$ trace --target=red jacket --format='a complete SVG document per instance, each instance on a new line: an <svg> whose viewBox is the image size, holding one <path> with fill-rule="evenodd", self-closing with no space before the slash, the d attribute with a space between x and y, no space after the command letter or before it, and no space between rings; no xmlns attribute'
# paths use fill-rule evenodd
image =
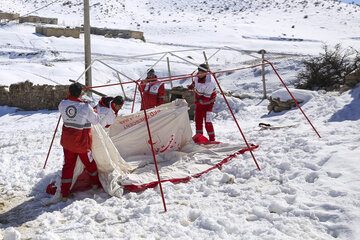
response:
<svg viewBox="0 0 360 240"><path fill-rule="evenodd" d="M206 75L205 77L201 78L195 77L194 81L188 88L195 91L195 103L203 105L214 104L216 97L216 85L214 81L212 79L211 75Z"/></svg>
<svg viewBox="0 0 360 240"><path fill-rule="evenodd" d="M66 149L72 152L76 153L80 153L89 152L91 149L92 141L91 128L91 124L97 124L99 121L99 116L95 113L93 109L89 104L84 102L81 99L71 96L68 99L61 101L59 105L59 110L61 114L63 121L63 129L61 137L61 145Z"/></svg>
<svg viewBox="0 0 360 240"><path fill-rule="evenodd" d="M150 82L146 82L146 80L140 84L140 89L139 89L142 94L142 97L141 110L152 108L160 105L164 103L165 101L165 88L163 83L156 80Z"/></svg>

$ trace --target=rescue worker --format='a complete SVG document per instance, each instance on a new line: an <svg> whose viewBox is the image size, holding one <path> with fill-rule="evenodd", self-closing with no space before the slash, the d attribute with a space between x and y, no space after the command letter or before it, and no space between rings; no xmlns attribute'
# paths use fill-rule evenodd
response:
<svg viewBox="0 0 360 240"><path fill-rule="evenodd" d="M61 145L63 146L64 156L64 164L62 169L61 184L61 189L62 201L67 201L70 191L74 170L78 155L85 166L85 168L90 177L93 189L97 189L100 183L99 181L96 163L92 157L91 152L92 141L91 128L91 124L97 124L100 119L98 114L94 112L93 108L90 105L79 98L83 89L79 83L74 83L69 86L69 94L67 99L60 101L59 108L63 122L63 126L61 138Z"/></svg>
<svg viewBox="0 0 360 240"><path fill-rule="evenodd" d="M99 120L100 125L104 128L108 128L114 121L118 114L118 112L122 107L124 103L122 96L118 96L114 97L102 97L98 103L95 108L100 117L100 122Z"/></svg>
<svg viewBox="0 0 360 240"><path fill-rule="evenodd" d="M154 69L150 69L147 74L147 79L143 80L140 86L139 90L142 94L141 110L152 108L160 105L164 103L165 101L165 88L163 83L158 81L154 71Z"/></svg>
<svg viewBox="0 0 360 240"><path fill-rule="evenodd" d="M189 91L195 91L195 103L196 107L195 112L195 118L196 134L193 138L195 142L199 136L203 135L203 123L205 119L205 128L208 134L210 141L215 141L215 135L214 128L212 122L213 114L212 112L216 97L216 84L212 78L211 74L206 74L210 71L207 64L201 64L198 68L198 72L192 84L188 86L188 90L182 95L182 98L185 98Z"/></svg>

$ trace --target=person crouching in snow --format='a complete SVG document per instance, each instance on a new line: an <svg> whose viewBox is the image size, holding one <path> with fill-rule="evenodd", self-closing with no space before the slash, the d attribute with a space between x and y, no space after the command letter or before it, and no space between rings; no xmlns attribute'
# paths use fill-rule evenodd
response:
<svg viewBox="0 0 360 240"><path fill-rule="evenodd" d="M102 97L98 103L95 108L100 117L100 125L104 128L108 128L114 121L118 114L118 112L122 107L124 103L122 96L118 96L114 97Z"/></svg>
<svg viewBox="0 0 360 240"><path fill-rule="evenodd" d="M67 201L67 199L70 194L70 188L72 184L72 181L77 158L79 156L87 171L90 176L93 189L97 189L100 183L98 177L97 166L91 154L92 139L91 130L91 124L97 124L100 119L99 115L95 113L93 109L90 105L79 98L83 89L79 83L74 83L69 86L69 95L67 99L60 101L59 108L63 122L63 126L61 138L61 145L63 146L64 156L64 164L62 168L61 185L61 189L62 201Z"/></svg>
<svg viewBox="0 0 360 240"><path fill-rule="evenodd" d="M140 83L139 91L142 93L142 97L141 108L140 110L149 109L160 105L164 103L165 101L165 88L163 83L158 81L154 71L154 69L150 69L147 74L147 78Z"/></svg>
<svg viewBox="0 0 360 240"><path fill-rule="evenodd" d="M208 134L210 141L215 141L215 135L214 128L212 123L213 109L216 97L216 84L213 80L211 75L206 73L210 72L207 64L201 64L198 68L198 72L192 84L188 86L188 90L182 95L182 98L185 98L189 90L195 91L195 103L196 107L195 112L195 116L196 134L193 138L195 142L203 133L203 123L205 119L205 128Z"/></svg>

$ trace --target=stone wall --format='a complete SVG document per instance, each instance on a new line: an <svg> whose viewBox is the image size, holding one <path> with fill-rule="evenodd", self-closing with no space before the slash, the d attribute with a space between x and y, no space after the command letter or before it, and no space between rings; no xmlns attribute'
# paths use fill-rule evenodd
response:
<svg viewBox="0 0 360 240"><path fill-rule="evenodd" d="M29 22L34 23L52 24L58 24L58 19L56 18L48 18L36 16L28 16L24 17L20 17L19 19L19 23Z"/></svg>
<svg viewBox="0 0 360 240"><path fill-rule="evenodd" d="M145 42L145 40L143 32L139 31L127 30L111 29L105 28L101 28L91 27L91 34L98 35L102 35L108 38L123 38L127 39L130 38L139 39Z"/></svg>
<svg viewBox="0 0 360 240"><path fill-rule="evenodd" d="M269 110L268 114L272 111L277 112L286 111L284 110L289 110L294 107L296 107L296 103L291 99L284 102L279 100L281 99L280 98L276 98L274 99L271 97L270 96L269 102L270 102L268 106L268 110ZM303 102L304 101L296 100L299 104Z"/></svg>
<svg viewBox="0 0 360 240"><path fill-rule="evenodd" d="M9 105L9 88L6 86L0 86L0 105Z"/></svg>
<svg viewBox="0 0 360 240"><path fill-rule="evenodd" d="M4 12L0 12L0 20L4 20L2 19L9 20L14 20L19 19L20 15L18 14L8 13Z"/></svg>
<svg viewBox="0 0 360 240"><path fill-rule="evenodd" d="M65 99L68 91L69 85L58 85L54 86L48 85L33 85L33 83L27 81L22 83L14 84L10 85L10 87L2 86L0 88L0 105L6 105L10 107L17 107L21 109L21 110L34 111L46 109L49 110L57 110L59 104L61 100Z"/></svg>
<svg viewBox="0 0 360 240"><path fill-rule="evenodd" d="M41 34L45 36L52 36L59 37L63 36L67 37L80 38L80 29L76 28L71 28L67 27L65 28L53 27L37 26L36 29L36 33Z"/></svg>
<svg viewBox="0 0 360 240"><path fill-rule="evenodd" d="M27 81L22 83L14 84L10 85L10 87L4 86L0 86L0 105L6 105L10 107L17 107L21 109L21 110L34 111L46 109L51 110L57 110L59 104L61 100L65 99L68 91L69 85L58 85L54 86L50 85L33 85L33 83ZM187 88L179 87L175 87L172 89L166 89L166 97L165 102L169 102L174 100L178 98L182 98L182 94L187 90ZM194 96L190 91L185 99L189 104L194 103ZM190 120L194 120L195 106L192 106L188 111Z"/></svg>
<svg viewBox="0 0 360 240"><path fill-rule="evenodd" d="M126 30L111 29L103 28L99 28L91 27L91 32L89 33L96 35L102 35L108 38L123 38L127 39L131 38L138 39L145 41L144 37L143 32L138 31ZM65 28L55 27L37 26L36 28L36 32L45 36L54 36L59 37L61 36L79 38L80 36L80 32L83 32L83 28L75 27L77 28L71 28L67 27Z"/></svg>

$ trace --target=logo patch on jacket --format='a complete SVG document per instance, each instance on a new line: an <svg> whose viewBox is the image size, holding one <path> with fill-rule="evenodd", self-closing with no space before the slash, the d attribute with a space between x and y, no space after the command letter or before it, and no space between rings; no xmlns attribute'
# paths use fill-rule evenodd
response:
<svg viewBox="0 0 360 240"><path fill-rule="evenodd" d="M70 118L74 118L76 116L77 112L77 110L75 106L73 105L71 105L67 107L65 111L66 115Z"/></svg>

